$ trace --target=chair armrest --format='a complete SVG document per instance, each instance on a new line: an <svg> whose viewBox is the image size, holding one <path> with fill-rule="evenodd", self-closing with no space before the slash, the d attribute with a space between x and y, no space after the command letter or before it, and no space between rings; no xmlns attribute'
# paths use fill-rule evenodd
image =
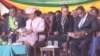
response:
<svg viewBox="0 0 100 56"><path fill-rule="evenodd" d="M44 41L48 38L47 37L47 32L38 32L37 34L38 38L36 42L37 44L39 41L39 35L45 35L46 37L43 41Z"/></svg>

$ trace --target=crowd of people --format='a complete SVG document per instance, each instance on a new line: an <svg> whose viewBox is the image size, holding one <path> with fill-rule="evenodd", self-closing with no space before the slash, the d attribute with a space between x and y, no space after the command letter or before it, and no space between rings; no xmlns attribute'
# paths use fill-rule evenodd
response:
<svg viewBox="0 0 100 56"><path fill-rule="evenodd" d="M1 36L2 40L7 41L10 39L12 39L12 43L18 42L23 43L26 45L29 52L30 53L30 47L33 47L36 42L38 38L39 37L39 41L44 41L42 40L47 39L47 41L51 41L54 42L55 40L58 41L59 46L60 48L65 41L69 38L69 46L71 49L71 55L74 56L95 56L96 54L97 47L100 45L100 10L94 6L92 6L90 7L90 11L87 12L83 6L79 6L74 10L70 12L69 10L69 6L65 4L63 6L62 4L61 10L56 10L58 11L54 12L51 11L46 14L44 14L36 7L28 8L24 11L25 10L17 10L17 8L13 6L10 8L9 9L9 13L5 13L5 14L1 16L0 14L0 38ZM18 29L22 29L27 29L25 30L27 34L24 35L24 36L15 31ZM39 33L43 33L39 35L38 37L38 33ZM46 34L47 35L43 34L44 31ZM28 55L31 56L30 54Z"/></svg>

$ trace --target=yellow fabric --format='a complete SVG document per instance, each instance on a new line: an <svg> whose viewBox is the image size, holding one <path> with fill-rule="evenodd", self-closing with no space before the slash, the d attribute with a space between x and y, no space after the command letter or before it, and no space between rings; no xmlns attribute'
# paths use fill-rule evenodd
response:
<svg viewBox="0 0 100 56"><path fill-rule="evenodd" d="M46 13L50 11L56 12L54 11L60 10L61 7L45 7L37 6L43 13ZM91 5L92 6L97 6L95 7L100 8L100 0L94 2L83 4L79 4L83 6L84 6L87 11L89 11ZM33 7L30 5L22 4L14 2L7 0L6 1L8 2L19 8L24 9L24 10L28 7ZM80 5L73 5L75 6L70 6L69 10L72 11L73 10L78 6Z"/></svg>

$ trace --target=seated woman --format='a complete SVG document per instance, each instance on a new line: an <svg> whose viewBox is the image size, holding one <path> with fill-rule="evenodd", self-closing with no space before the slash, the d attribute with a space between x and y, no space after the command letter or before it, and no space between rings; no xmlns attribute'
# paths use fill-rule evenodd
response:
<svg viewBox="0 0 100 56"><path fill-rule="evenodd" d="M38 38L37 34L39 33L37 32L43 32L45 29L45 23L43 18L37 16L37 10L33 8L29 8L31 9L27 9L26 12L27 13L28 11L29 17L29 18L26 22L26 27L25 27L27 30L27 34L25 36L19 35L19 40L18 38L17 42L24 42L24 43L27 47L29 52L30 50L30 48L32 45L33 47ZM45 39L44 37L43 39ZM41 39L42 39L42 38L41 37Z"/></svg>

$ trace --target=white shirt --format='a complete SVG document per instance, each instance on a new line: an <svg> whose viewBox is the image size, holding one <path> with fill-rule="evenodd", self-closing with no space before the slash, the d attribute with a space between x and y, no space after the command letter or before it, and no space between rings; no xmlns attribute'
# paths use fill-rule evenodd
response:
<svg viewBox="0 0 100 56"><path fill-rule="evenodd" d="M86 14L82 19L81 17L80 23L79 21L78 27L81 28L85 22L88 14Z"/></svg>

